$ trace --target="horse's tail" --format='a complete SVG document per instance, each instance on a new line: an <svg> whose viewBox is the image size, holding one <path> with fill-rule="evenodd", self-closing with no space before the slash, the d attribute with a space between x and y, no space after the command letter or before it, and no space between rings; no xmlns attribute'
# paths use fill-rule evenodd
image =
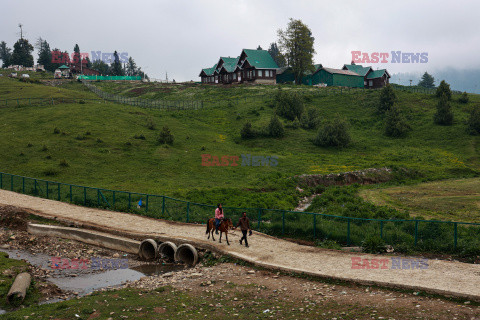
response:
<svg viewBox="0 0 480 320"><path fill-rule="evenodd" d="M209 229L209 225L210 219L208 219L206 225L207 225L206 228L206 234L208 234L210 230Z"/></svg>

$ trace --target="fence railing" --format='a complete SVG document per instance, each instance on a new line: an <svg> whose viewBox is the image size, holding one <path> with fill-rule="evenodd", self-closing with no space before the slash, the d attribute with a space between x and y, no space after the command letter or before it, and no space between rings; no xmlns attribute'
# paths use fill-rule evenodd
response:
<svg viewBox="0 0 480 320"><path fill-rule="evenodd" d="M243 211L247 212L255 229L272 235L296 238L311 239L330 239L346 245L361 245L365 238L371 235L376 235L382 238L387 243L393 245L403 244L430 251L452 251L459 247L477 243L480 238L480 223L474 223L442 221L386 219L373 219L339 216L308 212L298 212L278 209L248 208L230 207L224 206L225 216L232 218L235 222ZM207 219L213 217L215 206L175 199L167 196L106 189L69 184L27 177L5 173L0 173L0 188L20 193L84 206L130 212L137 214L154 218L181 221L189 223L205 223Z"/></svg>
<svg viewBox="0 0 480 320"><path fill-rule="evenodd" d="M188 109L199 109L203 107L203 101L197 100L152 100L135 98L131 98L119 95L108 93L101 90L92 84L82 79L82 83L89 89L103 99L114 102L119 103L146 108L167 109L171 110Z"/></svg>

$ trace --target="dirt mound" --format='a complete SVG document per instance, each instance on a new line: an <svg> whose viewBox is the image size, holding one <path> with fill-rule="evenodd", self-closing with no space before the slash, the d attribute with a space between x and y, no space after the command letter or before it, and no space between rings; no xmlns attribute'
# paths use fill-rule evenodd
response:
<svg viewBox="0 0 480 320"><path fill-rule="evenodd" d="M393 179L394 175L392 170L388 168L371 168L369 169L342 173L322 175L305 175L307 174L296 176L299 180L299 185L313 187L319 185L329 186L336 185L340 186L345 185L350 185L355 183L362 184L373 184L385 182Z"/></svg>
<svg viewBox="0 0 480 320"><path fill-rule="evenodd" d="M12 206L0 206L0 226L10 228L8 229L13 229L25 231L27 230L27 219L29 215L25 210Z"/></svg>

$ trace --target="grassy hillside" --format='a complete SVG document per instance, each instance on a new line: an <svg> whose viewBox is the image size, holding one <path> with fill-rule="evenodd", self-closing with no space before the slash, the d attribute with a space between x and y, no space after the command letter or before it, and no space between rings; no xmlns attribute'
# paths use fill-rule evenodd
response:
<svg viewBox="0 0 480 320"><path fill-rule="evenodd" d="M316 147L310 141L316 134L315 130L287 128L283 139L263 138L241 141L239 131L245 122L250 120L256 128L265 128L274 111L268 98L277 90L272 86L240 86L231 88L193 85L189 86L166 86L147 84L94 83L105 90L128 95L132 87L147 86L149 91L138 91L135 96L150 98L222 100L229 97L238 97L239 103L195 110L171 111L152 110L110 103L63 104L52 106L14 108L10 107L0 109L1 126L0 171L65 182L109 188L161 194L201 202L215 203L220 201L230 206L245 206L292 209L300 196L291 177L300 174L321 174L384 166L407 168L417 172L417 178L425 180L474 176L480 168L479 154L480 138L466 135L464 122L470 106L480 103L479 96L471 96L472 101L467 105L452 102L456 120L454 126L444 127L434 125L432 119L437 101L433 96L409 93L399 93L399 104L405 111L413 130L406 139L389 138L383 135L383 118L376 113L370 102L379 97L376 92L360 95L309 96L306 105L317 109L325 120L339 113L349 120L353 144L343 149ZM20 97L93 97L79 83L70 83L58 88L0 78L0 99ZM248 154L262 156L278 156L278 166L203 167L201 155L206 153L218 156ZM156 139L164 125L168 125L175 138L174 146L158 145ZM242 100L253 94L264 94L265 99ZM285 88L291 90L314 92L315 88ZM152 123L156 124L154 130L148 128Z"/></svg>
<svg viewBox="0 0 480 320"><path fill-rule="evenodd" d="M459 221L480 222L480 179L476 178L470 179L448 180L418 184L419 185L397 186L386 188L379 187L371 189L362 190L360 194L364 199L377 205L388 206L417 215L438 220L450 220Z"/></svg>

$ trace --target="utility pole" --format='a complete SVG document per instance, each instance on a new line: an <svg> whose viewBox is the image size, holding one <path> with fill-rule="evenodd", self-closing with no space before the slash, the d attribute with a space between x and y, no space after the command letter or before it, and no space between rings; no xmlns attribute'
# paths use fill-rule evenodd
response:
<svg viewBox="0 0 480 320"><path fill-rule="evenodd" d="M23 32L22 27L24 26L20 23L19 22L18 26L20 29L20 36L23 41Z"/></svg>

